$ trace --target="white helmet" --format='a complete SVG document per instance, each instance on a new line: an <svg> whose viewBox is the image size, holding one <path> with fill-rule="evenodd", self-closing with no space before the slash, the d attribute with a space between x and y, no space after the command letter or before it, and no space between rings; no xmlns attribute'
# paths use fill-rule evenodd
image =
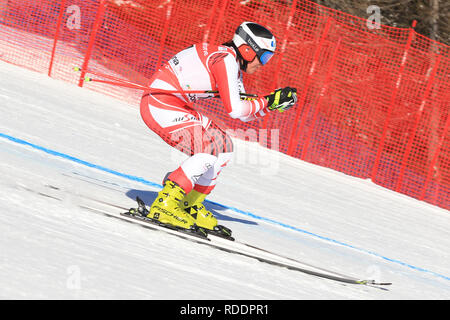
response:
<svg viewBox="0 0 450 320"><path fill-rule="evenodd" d="M276 40L272 33L264 27L254 22L243 22L237 29L232 41L237 48L240 54L245 61L250 62L257 56L262 65L267 63L273 55L276 48Z"/></svg>

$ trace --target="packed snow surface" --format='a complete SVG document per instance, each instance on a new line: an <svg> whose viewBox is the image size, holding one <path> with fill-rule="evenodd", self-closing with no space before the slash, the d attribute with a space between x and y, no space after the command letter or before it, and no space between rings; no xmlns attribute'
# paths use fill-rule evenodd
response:
<svg viewBox="0 0 450 320"><path fill-rule="evenodd" d="M256 143L234 140L236 152L232 163L224 169L207 204L222 224L231 228L236 239L346 276L394 283L387 290L359 285L344 284L261 262L255 259L222 251L90 211L81 206L89 197L126 207L135 206L136 195L151 203L160 189L163 176L178 166L185 156L172 149L144 125L137 105L130 105L90 90L44 76L0 61L0 298L7 299L400 299L450 299L450 215L448 211L380 187L371 182L313 165L261 147Z"/></svg>

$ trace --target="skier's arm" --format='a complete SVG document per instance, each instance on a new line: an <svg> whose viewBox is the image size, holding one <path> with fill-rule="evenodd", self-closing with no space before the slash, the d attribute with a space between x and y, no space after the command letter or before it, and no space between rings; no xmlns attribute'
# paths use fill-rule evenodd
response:
<svg viewBox="0 0 450 320"><path fill-rule="evenodd" d="M214 60L214 55L210 60L209 67L218 87L219 92L226 110L230 117L236 119L238 118L244 122L256 119L265 115L268 111L267 106L268 102L264 97L250 100L241 100L238 83L238 76L239 70L234 57L230 54L223 55L223 54Z"/></svg>
<svg viewBox="0 0 450 320"><path fill-rule="evenodd" d="M247 122L255 120L263 117L268 113L271 111L267 105L266 107L265 107L257 112L246 117L240 117L239 119L244 122ZM246 100L253 101L257 99L253 98L247 98L243 100Z"/></svg>

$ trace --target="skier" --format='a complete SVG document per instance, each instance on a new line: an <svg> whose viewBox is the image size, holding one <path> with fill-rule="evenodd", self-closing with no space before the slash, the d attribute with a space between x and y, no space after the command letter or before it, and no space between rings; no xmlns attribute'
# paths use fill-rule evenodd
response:
<svg viewBox="0 0 450 320"><path fill-rule="evenodd" d="M293 106L297 100L296 89L288 87L278 89L266 96L247 100L239 98L244 91L241 71L252 74L269 61L275 52L276 44L275 38L269 30L259 24L251 22L244 22L237 29L231 41L218 46L206 43L196 44L176 54L151 77L150 84L151 90L143 94L140 109L141 115L146 125L167 143L189 156L176 170L167 174L163 182L164 186L149 209L148 217L176 227L193 230L195 226L214 231L218 223L213 214L205 208L203 201L216 185L216 179L221 171L232 158L233 146L231 138L212 121L202 114L194 110L192 104L195 100L215 97L214 93L208 92L218 90L226 111L231 118L237 118L245 122L260 118L274 110L283 111Z"/></svg>

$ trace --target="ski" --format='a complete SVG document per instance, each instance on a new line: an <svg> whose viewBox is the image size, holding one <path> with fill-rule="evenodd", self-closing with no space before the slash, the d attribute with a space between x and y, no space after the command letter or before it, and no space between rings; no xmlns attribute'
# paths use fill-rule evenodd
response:
<svg viewBox="0 0 450 320"><path fill-rule="evenodd" d="M123 212L115 213L110 210L102 209L87 205L80 205L80 207L97 213L131 222L153 230L161 231L197 243L205 244L211 247L234 254L240 255L255 259L262 262L300 272L321 278L327 279L343 283L369 286L385 290L382 286L391 285L391 283L385 282L378 282L374 280L359 279L334 273L334 272L308 265L296 260L278 255L267 250L235 241L231 241L223 237L209 234L205 237L193 232L186 231L179 228L169 227L167 225L156 223L149 218L141 217L133 213Z"/></svg>
<svg viewBox="0 0 450 320"><path fill-rule="evenodd" d="M237 241L228 235L232 231L226 228L225 232L205 232L196 228L189 230L175 227L164 224L158 221L147 217L139 213L139 206L145 206L142 200L138 201L138 208L134 208L128 209L120 205L98 199L85 195L77 194L79 202L78 206L83 209L110 217L142 226L151 230L160 231L196 243L204 244L227 252L253 258L262 262L300 272L321 278L349 284L362 285L385 290L385 286L393 285L389 282L378 282L374 280L366 279L360 279L338 273L305 263L301 261L288 257L279 254L250 244ZM61 194L61 190L57 187L47 185L46 190L38 191L27 188L21 187L36 194L57 200L62 201ZM110 209L99 208L98 205L106 206Z"/></svg>

